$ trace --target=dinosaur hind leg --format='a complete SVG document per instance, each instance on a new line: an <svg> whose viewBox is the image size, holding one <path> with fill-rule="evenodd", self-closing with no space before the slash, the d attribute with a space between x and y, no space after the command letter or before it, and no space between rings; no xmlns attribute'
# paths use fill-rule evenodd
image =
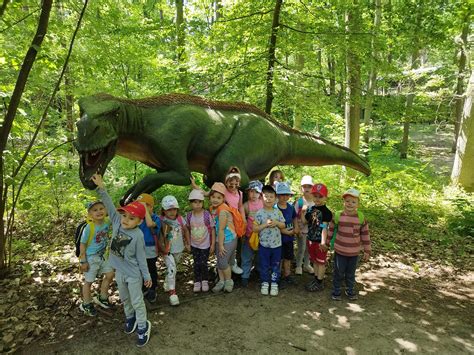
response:
<svg viewBox="0 0 474 355"><path fill-rule="evenodd" d="M224 182L226 174L231 166L236 166L240 171L241 179L240 186L245 188L248 184L249 180L245 165L239 161L233 160L228 158L224 158L219 156L215 160L204 179L205 184L210 187L215 182Z"/></svg>

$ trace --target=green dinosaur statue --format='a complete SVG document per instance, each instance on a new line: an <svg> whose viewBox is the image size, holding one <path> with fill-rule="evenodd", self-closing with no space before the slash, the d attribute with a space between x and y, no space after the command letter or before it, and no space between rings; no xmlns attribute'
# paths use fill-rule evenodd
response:
<svg viewBox="0 0 474 355"><path fill-rule="evenodd" d="M114 97L106 94L97 94L79 99L81 117L77 124L77 138L75 146L80 155L80 178L85 188L94 189L95 185L90 179L95 172L103 174L115 154L141 162L155 169L156 173L147 175L127 192L125 202L144 192L150 193L165 184L190 185L190 171L203 172L205 185L211 186L213 182L223 180L230 166L237 166L241 173L241 185L246 186L250 180L264 177L275 165L299 165L316 166L338 164L353 168L370 175L370 165L349 149L313 135L295 130L276 121L255 106L243 103L234 103L211 101L199 97L180 94L172 94L149 98L133 100Z"/></svg>

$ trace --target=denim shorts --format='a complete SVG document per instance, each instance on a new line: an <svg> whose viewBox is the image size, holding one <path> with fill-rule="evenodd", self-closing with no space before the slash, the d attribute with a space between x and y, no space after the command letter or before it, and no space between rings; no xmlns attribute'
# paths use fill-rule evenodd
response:
<svg viewBox="0 0 474 355"><path fill-rule="evenodd" d="M101 256L97 254L94 254L86 257L89 265L89 270L84 273L84 277L86 282L93 283L99 275L105 274L113 271L113 268L109 265L108 260L106 260Z"/></svg>

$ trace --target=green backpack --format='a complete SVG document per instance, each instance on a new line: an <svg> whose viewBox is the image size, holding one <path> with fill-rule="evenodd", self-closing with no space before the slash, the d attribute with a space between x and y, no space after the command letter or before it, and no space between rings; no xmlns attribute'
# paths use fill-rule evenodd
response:
<svg viewBox="0 0 474 355"><path fill-rule="evenodd" d="M335 217L334 220L335 226L333 234L331 239L330 246L331 249L334 249L334 245L338 229L338 225L342 211L338 211L335 213ZM362 225L364 223L365 219L364 214L359 210L357 210L357 211L359 222Z"/></svg>

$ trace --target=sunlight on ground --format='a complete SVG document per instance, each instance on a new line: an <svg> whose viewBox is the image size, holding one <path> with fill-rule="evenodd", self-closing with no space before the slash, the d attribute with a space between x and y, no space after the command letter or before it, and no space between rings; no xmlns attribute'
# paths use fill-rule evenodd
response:
<svg viewBox="0 0 474 355"><path fill-rule="evenodd" d="M464 339L460 338L456 336L457 337L451 337L453 340L461 344L470 352L474 352L474 345L470 342ZM471 337L474 337L474 334L471 334Z"/></svg>
<svg viewBox="0 0 474 355"><path fill-rule="evenodd" d="M400 338L396 338L395 341L404 349L410 352L416 352L418 349L417 345L411 342Z"/></svg>
<svg viewBox="0 0 474 355"><path fill-rule="evenodd" d="M315 334L321 337L324 336L325 331L323 330L325 329L320 329L315 331L314 330L314 334Z"/></svg>
<svg viewBox="0 0 474 355"><path fill-rule="evenodd" d="M347 355L355 355L356 353L355 349L354 349L351 347L345 347L344 350L345 350Z"/></svg>
<svg viewBox="0 0 474 355"><path fill-rule="evenodd" d="M348 307L345 308L353 312L358 313L362 312L366 309L363 308L359 305L355 303L348 303Z"/></svg>

